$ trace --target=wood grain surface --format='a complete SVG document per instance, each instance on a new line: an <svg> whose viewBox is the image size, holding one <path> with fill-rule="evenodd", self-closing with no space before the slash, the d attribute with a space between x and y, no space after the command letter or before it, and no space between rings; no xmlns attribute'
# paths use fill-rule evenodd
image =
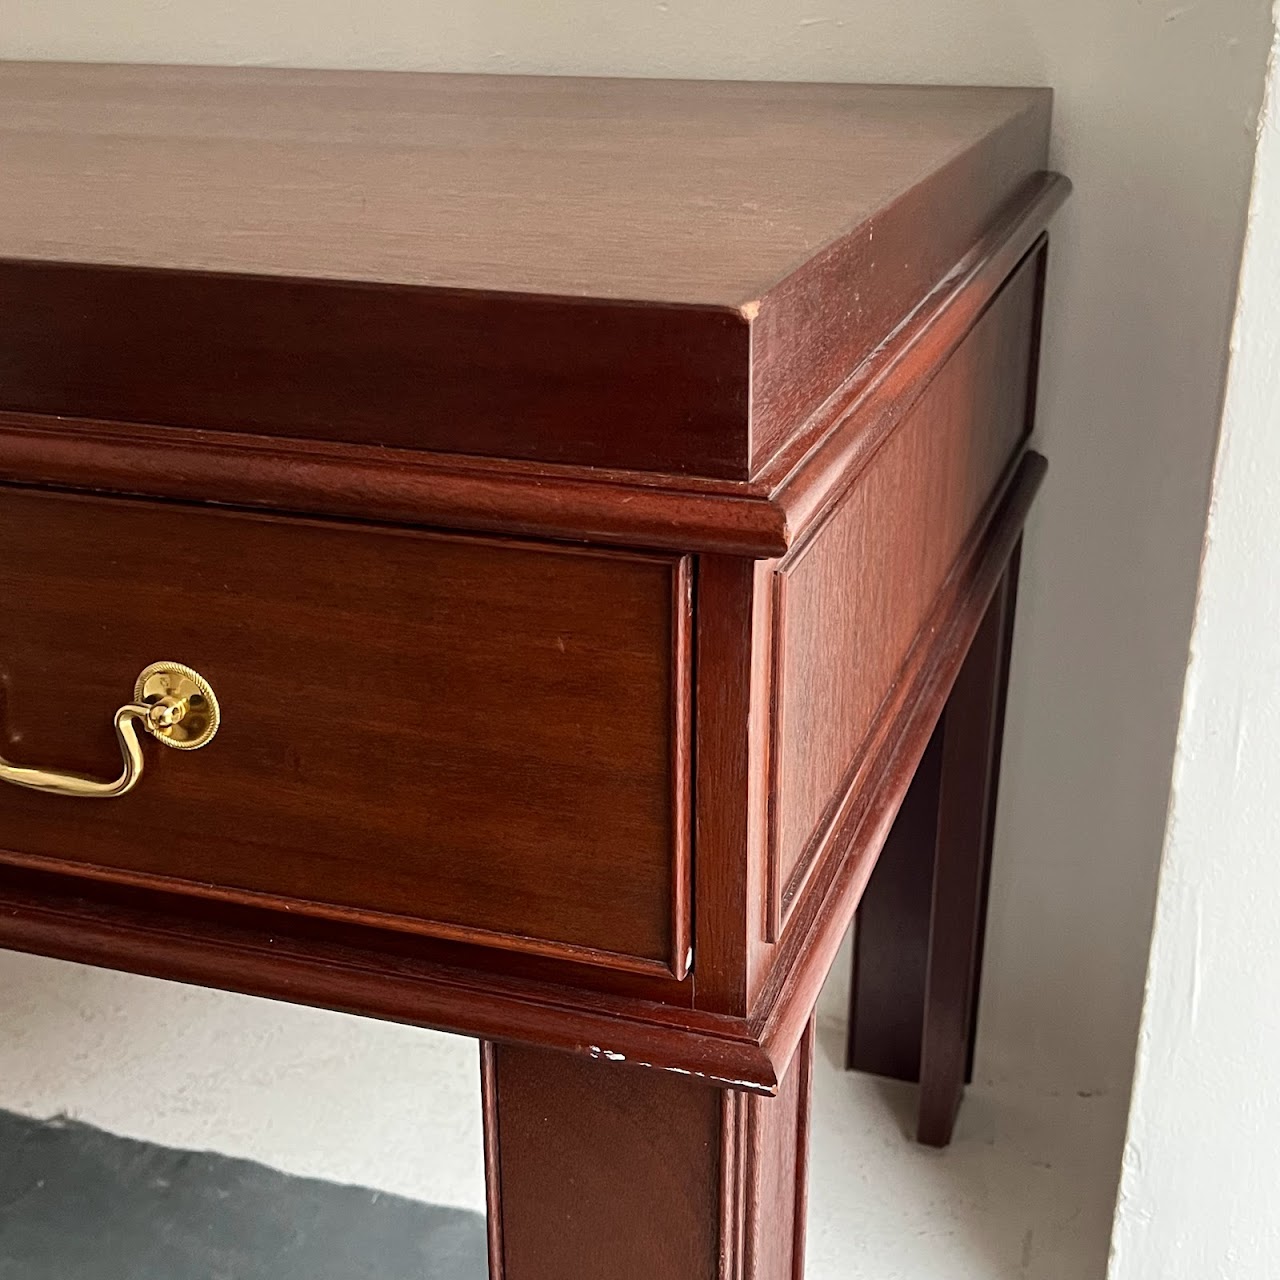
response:
<svg viewBox="0 0 1280 1280"><path fill-rule="evenodd" d="M918 766L858 906L854 937L854 953L846 1057L847 1068L909 1082L919 1082L922 1032L929 965L929 942L933 879L938 833L938 803L945 710Z"/></svg>
<svg viewBox="0 0 1280 1280"><path fill-rule="evenodd" d="M601 543L773 557L791 547L849 488L879 446L904 418L1037 240L1071 188L1060 175L1046 175L993 226L872 355L850 371L838 390L751 482L468 456L222 431L190 430L0 410L0 477L21 482L254 507Z"/></svg>
<svg viewBox="0 0 1280 1280"><path fill-rule="evenodd" d="M965 1083L969 1077L977 1024L979 978L991 864L1004 714L1020 553L1016 550L957 678L944 713L929 948L922 1031L918 1141L933 1146L946 1146L951 1138Z"/></svg>
<svg viewBox="0 0 1280 1280"><path fill-rule="evenodd" d="M938 1147L949 1143L964 1084L971 1078L1002 739L1020 554L1016 549L977 632L859 906L855 931L847 1058L849 1067L920 1083L917 1133L920 1141Z"/></svg>
<svg viewBox="0 0 1280 1280"><path fill-rule="evenodd" d="M1035 89L912 88L8 64L0 66L0 161L10 179L0 216L0 409L735 479L753 477L967 253L1002 212L1034 190L1045 164L1050 95Z"/></svg>
<svg viewBox="0 0 1280 1280"><path fill-rule="evenodd" d="M11 179L0 217L0 750L27 763L107 773L116 762L109 721L143 664L167 657L201 668L224 700L225 728L208 751L184 757L149 743L147 777L130 797L95 808L6 789L0 796L0 945L457 1031L485 1039L500 1158L503 1055L529 1055L511 1083L521 1178L538 1177L538 1111L555 1112L560 1156L642 1171L637 1194L654 1203L688 1191L692 1215L673 1212L670 1238L637 1237L617 1206L575 1199L625 1261L607 1270L795 1280L802 1203L800 1087L788 1073L827 971L1025 522L1044 464L1028 452L1048 223L1070 184L1045 170L1050 100L1043 90L926 89L0 64L0 164ZM528 1279L567 1242L519 1208L510 1217ZM649 1111L670 1104L675 1183L652 1153L633 1150ZM941 1031L940 1108L970 1045L950 1023ZM780 1110L735 1097L699 1103L705 1085L781 1095ZM784 1234L759 1235L758 1207L785 1199ZM972 910L952 933L971 940Z"/></svg>
<svg viewBox="0 0 1280 1280"><path fill-rule="evenodd" d="M884 706L862 762L832 820L832 835L793 911L756 1004L752 1025L771 1060L786 1060L798 1042L813 1007L970 648L1021 539L1027 515L1048 467L1042 456L1029 451L1021 457L976 527L926 620Z"/></svg>
<svg viewBox="0 0 1280 1280"><path fill-rule="evenodd" d="M698 982L698 954L691 983L665 983L670 994L629 989L612 994L592 991L589 974L527 954L497 965L480 946L450 958L395 944L409 935L324 919L302 920L273 910L115 884L92 885L75 876L0 866L0 946L493 1039L551 1046L608 1061L606 1053L739 1089L774 1092L780 1083L973 636L1022 530L1044 472L1043 458L1024 458L974 533L935 607L885 708L855 785L836 818L838 829L751 997L749 1013L690 1007L683 993ZM764 902L759 899L745 907L758 929ZM716 905L698 899L698 928Z"/></svg>
<svg viewBox="0 0 1280 1280"><path fill-rule="evenodd" d="M421 286L443 289L739 307L755 300L835 241L1023 116L1040 128L1047 117L1048 94L1042 90L488 76L232 68L0 63L0 136L8 182L0 220L0 256L18 259Z"/></svg>
<svg viewBox="0 0 1280 1280"><path fill-rule="evenodd" d="M811 1026L785 1072L777 1098L763 1098L712 1089L700 1082L615 1063L576 1060L543 1050L494 1043L482 1047L491 1280L562 1280L570 1276L607 1276L614 1280L802 1280L808 1133L814 1045Z"/></svg>
<svg viewBox="0 0 1280 1280"><path fill-rule="evenodd" d="M26 764L111 776L120 762L111 723L142 667L161 658L187 662L207 676L222 702L224 725L209 748L188 755L148 744L146 773L134 793L110 803L80 803L10 787L0 788L0 858L211 895L609 965L684 974L689 931L688 578L680 558L581 551L0 489L0 679L5 693L3 755Z"/></svg>
<svg viewBox="0 0 1280 1280"><path fill-rule="evenodd" d="M1033 255L1022 266L832 516L782 562L776 573L775 664L769 862L772 934L775 939L828 830L830 813L842 797L862 746L929 609L980 512L1030 427L1028 408L1038 305L1038 259Z"/></svg>

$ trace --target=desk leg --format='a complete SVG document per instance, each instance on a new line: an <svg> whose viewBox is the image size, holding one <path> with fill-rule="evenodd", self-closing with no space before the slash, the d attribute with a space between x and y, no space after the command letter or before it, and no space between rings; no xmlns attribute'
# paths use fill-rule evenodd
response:
<svg viewBox="0 0 1280 1280"><path fill-rule="evenodd" d="M964 1085L971 1077L1000 759L1019 560L1017 548L976 635L860 905L856 925L847 1066L921 1084L917 1139L931 1146L948 1144Z"/></svg>
<svg viewBox="0 0 1280 1280"><path fill-rule="evenodd" d="M716 1089L689 1077L518 1046L482 1044L491 1280L573 1280L577 1277L607 1277L611 1280L802 1280L809 1104L813 1050L812 1023L775 1099Z"/></svg>

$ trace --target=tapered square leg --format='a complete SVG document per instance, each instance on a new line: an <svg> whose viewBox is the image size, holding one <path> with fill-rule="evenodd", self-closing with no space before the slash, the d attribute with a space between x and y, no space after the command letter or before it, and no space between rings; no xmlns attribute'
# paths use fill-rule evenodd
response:
<svg viewBox="0 0 1280 1280"><path fill-rule="evenodd" d="M611 1280L802 1280L809 1105L813 1051L812 1023L775 1099L721 1090L686 1076L526 1047L486 1044L482 1046L491 1280L567 1280L578 1277L607 1277Z"/></svg>
<svg viewBox="0 0 1280 1280"><path fill-rule="evenodd" d="M861 903L856 924L848 1054L849 1067L921 1083L918 1140L938 1147L949 1142L964 1083L971 1078L980 974L1019 558L1016 549L967 655Z"/></svg>

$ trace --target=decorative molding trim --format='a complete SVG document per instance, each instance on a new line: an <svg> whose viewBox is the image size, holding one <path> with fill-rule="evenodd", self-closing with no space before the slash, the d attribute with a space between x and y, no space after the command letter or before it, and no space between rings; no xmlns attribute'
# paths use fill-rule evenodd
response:
<svg viewBox="0 0 1280 1280"><path fill-rule="evenodd" d="M750 480L740 481L485 459L410 450L0 411L0 481L191 501L192 495L223 505L572 541L770 557L784 555L849 487L891 429L908 411L1042 232L1071 189L1066 178L1045 172L1029 182L988 232L880 347L865 360L786 446Z"/></svg>

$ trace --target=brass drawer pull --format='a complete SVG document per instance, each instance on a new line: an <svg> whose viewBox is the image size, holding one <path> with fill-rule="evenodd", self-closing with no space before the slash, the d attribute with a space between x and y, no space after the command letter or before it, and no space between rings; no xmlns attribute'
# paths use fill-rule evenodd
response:
<svg viewBox="0 0 1280 1280"><path fill-rule="evenodd" d="M205 679L189 667L177 662L156 662L143 670L134 685L134 701L119 708L113 720L123 759L123 772L113 781L103 781L72 773L22 767L0 758L0 781L42 792L84 798L113 798L125 795L138 783L145 765L137 725L167 746L193 751L207 745L219 728L220 710L215 695Z"/></svg>

